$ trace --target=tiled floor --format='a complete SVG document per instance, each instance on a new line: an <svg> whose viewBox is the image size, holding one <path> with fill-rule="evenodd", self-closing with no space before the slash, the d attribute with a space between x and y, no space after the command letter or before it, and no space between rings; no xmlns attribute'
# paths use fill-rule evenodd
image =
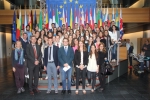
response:
<svg viewBox="0 0 150 100"><path fill-rule="evenodd" d="M30 96L27 84L25 84L25 86L26 92L18 95L19 94L16 94L17 91L14 83L14 79L13 74L11 68L10 61L8 60L0 60L0 100L150 100L150 74L148 74L140 75L139 77L134 75L133 73L129 71L129 72L121 77L114 80L108 84L106 84L106 86L105 91L101 92L95 91L95 93L91 93L88 90L86 95L83 95L81 91L79 91L79 95L75 95L74 91L73 90L71 95L65 94L67 95L61 95L60 92L57 95L52 92L52 93L48 95L45 92L47 91L41 91L41 93L37 94L33 95L35 96Z"/></svg>

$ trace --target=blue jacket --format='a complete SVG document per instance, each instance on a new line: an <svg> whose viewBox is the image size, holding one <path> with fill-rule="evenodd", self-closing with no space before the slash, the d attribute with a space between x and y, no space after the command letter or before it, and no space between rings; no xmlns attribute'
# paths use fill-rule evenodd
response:
<svg viewBox="0 0 150 100"><path fill-rule="evenodd" d="M57 46L53 45L53 56L54 62L56 67L59 66L58 55L58 50L59 48ZM44 54L44 66L46 66L47 68L48 58L48 51L49 45L46 49L45 47Z"/></svg>
<svg viewBox="0 0 150 100"><path fill-rule="evenodd" d="M69 66L72 67L72 62L74 58L74 53L73 49L69 46L68 45L68 50L67 55L64 49L64 46L62 46L58 51L58 59L60 63L61 68L62 67L64 67L64 64L67 63L68 63Z"/></svg>

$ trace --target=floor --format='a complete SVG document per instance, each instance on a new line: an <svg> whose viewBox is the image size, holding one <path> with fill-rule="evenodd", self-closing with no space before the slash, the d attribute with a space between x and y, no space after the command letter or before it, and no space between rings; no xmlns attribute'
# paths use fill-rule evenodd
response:
<svg viewBox="0 0 150 100"><path fill-rule="evenodd" d="M62 95L60 94L61 90L57 95L53 93L49 94L46 94L46 91L41 91L41 93L37 94L33 95L35 96L30 96L29 93L28 86L26 83L25 86L26 92L18 95L17 93L16 95L17 90L15 86L14 79L11 66L10 61L9 59L0 59L0 100L150 100L150 74L145 74L138 76L136 76L130 71L122 76L114 80L108 84L106 84L105 90L102 92L95 91L95 93L92 93L89 91L88 90L86 95L83 95L81 91L79 91L79 95L76 95L73 90L71 95L67 95L69 94Z"/></svg>

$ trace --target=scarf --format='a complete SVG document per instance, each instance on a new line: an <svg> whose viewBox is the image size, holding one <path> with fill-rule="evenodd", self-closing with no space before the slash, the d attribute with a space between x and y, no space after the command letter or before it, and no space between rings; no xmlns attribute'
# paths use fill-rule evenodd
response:
<svg viewBox="0 0 150 100"><path fill-rule="evenodd" d="M24 61L23 54L23 49L15 49L15 60L18 60L20 62L17 64L23 65L23 59Z"/></svg>

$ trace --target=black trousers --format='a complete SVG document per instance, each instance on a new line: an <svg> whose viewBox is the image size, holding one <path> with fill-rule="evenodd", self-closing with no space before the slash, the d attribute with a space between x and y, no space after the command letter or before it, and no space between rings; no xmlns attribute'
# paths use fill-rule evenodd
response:
<svg viewBox="0 0 150 100"><path fill-rule="evenodd" d="M130 67L131 65L132 67L132 57L129 56Z"/></svg>
<svg viewBox="0 0 150 100"><path fill-rule="evenodd" d="M82 89L85 89L85 84L86 72L87 68L82 69L84 70L79 70L81 69L76 67L76 89L78 89L79 85L79 79L82 79Z"/></svg>
<svg viewBox="0 0 150 100"><path fill-rule="evenodd" d="M96 72L92 72L88 71L87 73L88 79L88 83L91 84L91 78L92 80L92 88L93 90L96 83Z"/></svg>
<svg viewBox="0 0 150 100"><path fill-rule="evenodd" d="M38 85L39 73L39 65L36 65L32 67L29 67L29 90L32 91L33 89L37 89ZM34 80L33 82L33 78L34 76Z"/></svg>
<svg viewBox="0 0 150 100"><path fill-rule="evenodd" d="M104 88L105 87L106 79L105 75L101 75L101 73L99 73L99 79L101 88Z"/></svg>

